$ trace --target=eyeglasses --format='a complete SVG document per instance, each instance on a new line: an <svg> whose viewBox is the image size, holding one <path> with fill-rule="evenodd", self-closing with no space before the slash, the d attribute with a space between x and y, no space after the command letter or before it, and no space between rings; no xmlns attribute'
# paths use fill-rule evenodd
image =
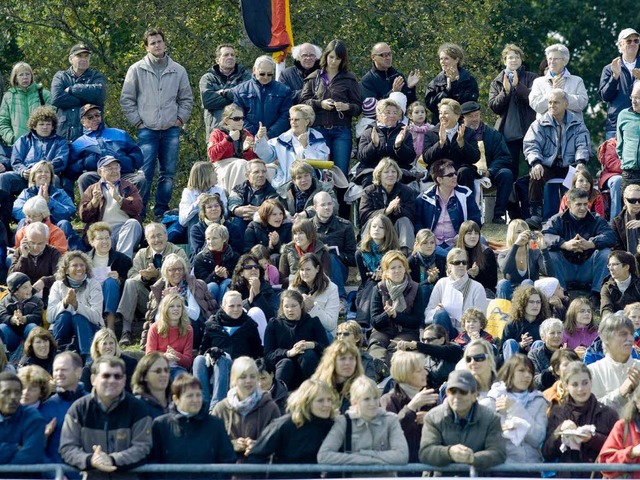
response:
<svg viewBox="0 0 640 480"><path fill-rule="evenodd" d="M247 265L245 265L243 266L243 270L257 270L260 268L259 265L251 264Z"/></svg>
<svg viewBox="0 0 640 480"><path fill-rule="evenodd" d="M428 337L423 337L422 341L425 343L429 343L439 339L442 337L436 336L426 336Z"/></svg>
<svg viewBox="0 0 640 480"><path fill-rule="evenodd" d="M456 176L457 176L457 172L449 172L451 173L441 175L441 178L452 178Z"/></svg>
<svg viewBox="0 0 640 480"><path fill-rule="evenodd" d="M120 373L101 373L101 378L105 380L108 380L112 378L115 380L121 380L124 378L124 374Z"/></svg>
<svg viewBox="0 0 640 480"><path fill-rule="evenodd" d="M292 117L288 119L292 122L298 121L302 121L306 119L300 117L296 118L295 118Z"/></svg>
<svg viewBox="0 0 640 480"><path fill-rule="evenodd" d="M263 77L273 77L274 75L274 73L269 73L261 72L263 73L258 73L258 76Z"/></svg>
<svg viewBox="0 0 640 480"><path fill-rule="evenodd" d="M229 117L229 120L234 121L242 121L244 120L244 116L235 116L233 117Z"/></svg>
<svg viewBox="0 0 640 480"><path fill-rule="evenodd" d="M542 304L542 301L540 300L529 300L528 299L527 304L535 305Z"/></svg>
<svg viewBox="0 0 640 480"><path fill-rule="evenodd" d="M301 58L305 58L309 59L312 58L316 58L316 55L314 53L311 53L307 54L301 54L300 56Z"/></svg>
<svg viewBox="0 0 640 480"><path fill-rule="evenodd" d="M392 56L392 52L390 51L388 52L383 52L374 54L374 56L376 56L384 58L388 58Z"/></svg>
<svg viewBox="0 0 640 480"><path fill-rule="evenodd" d="M87 115L83 117L89 120L98 119L102 118L102 115L100 114L96 114L92 115Z"/></svg>
<svg viewBox="0 0 640 480"><path fill-rule="evenodd" d="M465 357L465 361L469 364L473 361L477 363L486 361L488 357L489 356L485 353L481 353L481 354L472 355Z"/></svg>
<svg viewBox="0 0 640 480"><path fill-rule="evenodd" d="M449 262L450 265L459 266L465 265L466 266L468 262L466 261L468 260L454 260Z"/></svg>
<svg viewBox="0 0 640 480"><path fill-rule="evenodd" d="M640 203L640 198L625 198L626 201L632 204L636 204Z"/></svg>
<svg viewBox="0 0 640 480"><path fill-rule="evenodd" d="M347 331L342 331L344 332L336 332L336 337L342 336L344 337L348 337L352 335L352 333Z"/></svg>
<svg viewBox="0 0 640 480"><path fill-rule="evenodd" d="M636 38L632 39L625 39L625 43L628 45L633 44L639 44L640 42L640 38Z"/></svg>
<svg viewBox="0 0 640 480"><path fill-rule="evenodd" d="M465 396L469 394L469 392L453 387L454 388L447 389L447 393L451 394L452 395L458 395Z"/></svg>
<svg viewBox="0 0 640 480"><path fill-rule="evenodd" d="M162 368L158 368L153 370L149 370L150 373L153 373L159 375L164 373L165 374L169 373L170 371L169 367L166 367Z"/></svg>
<svg viewBox="0 0 640 480"><path fill-rule="evenodd" d="M609 269L620 266L622 264L620 263L612 263L608 264L608 266Z"/></svg>

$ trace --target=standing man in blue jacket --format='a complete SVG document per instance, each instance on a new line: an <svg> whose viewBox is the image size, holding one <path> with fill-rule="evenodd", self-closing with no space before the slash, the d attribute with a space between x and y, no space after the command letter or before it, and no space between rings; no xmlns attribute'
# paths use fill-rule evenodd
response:
<svg viewBox="0 0 640 480"><path fill-rule="evenodd" d="M102 110L106 97L106 77L94 69L90 68L91 51L85 44L76 44L70 50L68 59L72 67L63 71L59 71L54 75L51 86L51 104L57 108L57 114L59 121L57 133L71 142L82 135L83 131L80 119L80 111L82 106L88 103L98 105Z"/></svg>
<svg viewBox="0 0 640 480"><path fill-rule="evenodd" d="M269 56L264 55L257 58L254 63L252 78L240 84L233 89L234 103L241 107L245 115L244 126L254 137L261 126L265 128L269 139L277 137L290 128L289 119L289 110L292 105L292 93L288 87L274 79L276 66L274 60Z"/></svg>
<svg viewBox="0 0 640 480"><path fill-rule="evenodd" d="M143 169L148 186L152 184L155 174L157 163L159 167L159 177L157 183L153 213L156 220L160 220L169 207L178 160L180 131L190 118L193 105L193 96L186 70L168 56L164 33L158 29L152 28L145 32L143 39L147 55L129 68L123 84L120 100L121 107L128 121L138 129L138 144L142 150L144 158ZM150 192L150 187L143 197L143 203L146 210Z"/></svg>
<svg viewBox="0 0 640 480"><path fill-rule="evenodd" d="M44 454L45 442L45 421L40 414L37 409L21 405L20 400L22 392L22 384L20 380L15 374L3 371L0 375L0 465L30 465L42 463Z"/></svg>

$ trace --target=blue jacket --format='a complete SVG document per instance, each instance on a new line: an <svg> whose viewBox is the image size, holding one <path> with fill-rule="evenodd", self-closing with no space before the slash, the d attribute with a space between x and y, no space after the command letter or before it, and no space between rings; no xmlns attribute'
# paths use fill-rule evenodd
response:
<svg viewBox="0 0 640 480"><path fill-rule="evenodd" d="M545 113L540 119L533 122L526 134L523 141L523 152L528 163L532 167L538 164L548 167L552 167L557 155L558 145L556 123L550 113ZM583 121L567 109L563 125L562 144L562 166L566 167L580 163L586 164L589 160L590 154L590 135Z"/></svg>
<svg viewBox="0 0 640 480"><path fill-rule="evenodd" d="M259 84L255 77L234 87L233 92L234 103L240 106L245 114L244 126L251 134L256 135L260 121L267 129L268 138L275 138L290 128L289 119L289 110L292 105L291 90L285 85L275 80L266 85Z"/></svg>
<svg viewBox="0 0 640 480"><path fill-rule="evenodd" d="M73 402L88 394L81 385L74 391L65 391L56 393L47 400L41 405L39 410L44 419L48 423L55 417L57 422L54 430L47 440L45 455L46 461L52 463L64 463L58 451L60 443L60 438L65 416Z"/></svg>
<svg viewBox="0 0 640 480"><path fill-rule="evenodd" d="M20 405L14 414L8 417L0 417L0 465L39 464L43 462L45 443L45 421L37 409Z"/></svg>
<svg viewBox="0 0 640 480"><path fill-rule="evenodd" d="M12 170L20 174L29 169L40 161L45 161L52 164L55 173L59 173L65 169L69 155L69 148L66 139L58 135L54 132L49 137L43 138L38 136L33 130L18 139L13 146L11 158L11 164Z"/></svg>
<svg viewBox="0 0 640 480"><path fill-rule="evenodd" d="M106 155L111 155L119 160L122 174L132 173L141 168L143 163L143 156L140 148L129 134L120 129L106 127L103 121L97 130L93 131L85 129L84 134L78 138L71 144L70 161L65 174L75 181L83 172L97 172L97 164L100 158Z"/></svg>
<svg viewBox="0 0 640 480"><path fill-rule="evenodd" d="M590 250L582 252L572 252L560 249L563 243L572 239L578 234L585 239L591 241L595 244L595 250L599 250L613 247L616 243L616 236L613 230L606 220L597 215L587 212L585 218L581 219L576 218L571 214L569 208L562 213L557 214L550 218L543 227L542 232L544 236L544 241L548 246L549 250L563 253L567 261L576 264L582 264L590 258L594 250Z"/></svg>
<svg viewBox="0 0 640 480"><path fill-rule="evenodd" d="M636 113L631 107L622 111L618 117L617 132L617 142L616 151L621 161L621 169L640 170L640 114Z"/></svg>
<svg viewBox="0 0 640 480"><path fill-rule="evenodd" d="M634 78L627 68L623 61L621 67L621 73L617 81L613 76L611 68L611 64L606 65L602 71L599 85L598 92L602 100L608 103L606 125L605 132L612 132L616 130L618 116L622 110L631 107L630 97L634 82ZM635 68L640 68L640 57L636 58Z"/></svg>
<svg viewBox="0 0 640 480"><path fill-rule="evenodd" d="M51 222L55 224L62 220L70 220L71 216L77 211L74 202L64 190L49 184L48 192L49 194L49 201L48 205L51 215ZM14 203L12 213L14 218L19 221L26 217L23 211L23 208L26 201L38 195L39 187L34 186L23 189Z"/></svg>
<svg viewBox="0 0 640 480"><path fill-rule="evenodd" d="M454 229L458 231L462 223L467 220L472 220L481 226L481 213L474 197L473 192L468 188L460 185L455 187L454 192L447 205L447 209ZM439 200L436 197L436 192L437 186L434 186L416 198L415 227L416 232L424 228L428 228L433 232L440 218L442 211Z"/></svg>
<svg viewBox="0 0 640 480"><path fill-rule="evenodd" d="M66 70L57 72L54 76L51 85L51 102L57 109L59 135L65 137L70 143L82 134L83 128L80 122L80 108L89 103L103 107L106 97L106 88L107 80L105 76L93 69L89 68L78 78L74 73L72 67Z"/></svg>

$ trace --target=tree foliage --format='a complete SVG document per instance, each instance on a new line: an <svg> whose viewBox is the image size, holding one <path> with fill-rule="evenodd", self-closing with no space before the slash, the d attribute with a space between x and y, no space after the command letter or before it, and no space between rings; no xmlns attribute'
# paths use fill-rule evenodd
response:
<svg viewBox="0 0 640 480"><path fill-rule="evenodd" d="M601 138L604 121L597 90L601 70L617 53L615 42L619 29L640 24L636 6L632 0L609 2L591 0L526 0L522 1L500 0L407 2L396 0L291 0L291 11L295 42L309 41L322 46L335 38L343 39L349 47L351 70L360 78L370 67L369 50L377 41L387 41L393 49L395 66L404 73L419 67L424 77L418 87L421 97L427 84L439 70L437 59L437 46L446 41L458 42L466 49L466 65L478 80L482 103L486 103L490 82L501 69L500 52L506 43L517 43L525 50L529 69L535 71L544 57L544 46L560 41L566 44L572 53L569 70L584 79L590 96L591 118L587 119L595 144ZM0 71L6 78L14 61L25 60L35 68L37 79L48 86L55 71L68 67L67 55L71 44L85 42L93 49L92 65L107 75L109 82L106 118L110 125L129 129L119 106L120 88L128 67L145 54L141 40L145 28L154 26L165 30L172 57L187 68L196 98L199 78L212 64L216 45L225 41L238 45L238 61L249 66L260 52L248 42L241 23L239 3L235 0L122 0L115 2L100 0L3 0L0 5ZM201 109L197 101L192 119L186 127L181 157L181 171L205 155L204 129ZM485 109L485 119L491 124L491 113Z"/></svg>

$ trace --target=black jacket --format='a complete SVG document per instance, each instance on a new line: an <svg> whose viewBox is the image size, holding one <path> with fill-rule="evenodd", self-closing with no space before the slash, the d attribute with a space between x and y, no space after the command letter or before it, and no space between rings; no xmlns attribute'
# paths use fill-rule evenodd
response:
<svg viewBox="0 0 640 480"><path fill-rule="evenodd" d="M439 123L433 128L425 133L422 156L425 163L429 168L436 160L443 159L448 159L454 162L456 170L463 166L469 166L476 169L472 166L480 160L480 153L475 136L475 132L470 129L466 129L464 135L464 143L461 149L457 143L458 133L453 136L452 140L447 139L444 146L440 148L439 141Z"/></svg>
<svg viewBox="0 0 640 480"><path fill-rule="evenodd" d="M270 253L279 253L282 246L292 241L292 236L291 232L292 226L292 222L283 222L279 228L275 228L269 225L265 225L260 221L252 221L249 224L245 232L244 241L244 253L249 252L253 246L261 244L269 248L269 232L276 231L279 235L279 242L272 250L270 247Z"/></svg>
<svg viewBox="0 0 640 480"><path fill-rule="evenodd" d="M224 422L219 418L208 414L208 406L203 406L200 412L194 416L188 417L181 414L173 407L170 412L155 419L152 426L153 446L150 457L150 463L185 464L224 464L236 462L237 456L226 432ZM187 474L181 473L180 478L190 479L195 478L214 478L212 474ZM175 478L175 474L168 477Z"/></svg>
<svg viewBox="0 0 640 480"><path fill-rule="evenodd" d="M416 157L411 134L407 131L402 143L397 149L394 142L404 125L399 123L393 127L386 127L375 125L366 129L360 138L357 156L359 162L357 170L357 175L367 168L374 169L382 158L389 157L396 161L401 169L410 170L412 167ZM374 146L371 140L371 133L373 128L376 128L379 138L379 146Z"/></svg>
<svg viewBox="0 0 640 480"><path fill-rule="evenodd" d="M362 108L362 101L360 87L355 76L351 72L339 71L326 86L318 70L306 77L300 99L300 103L304 103L312 107L316 114L313 127L351 126L352 119L360 115ZM334 110L323 110L321 103L323 99L328 99L349 104L349 110L341 112Z"/></svg>
<svg viewBox="0 0 640 480"><path fill-rule="evenodd" d="M605 313L614 313L625 308L626 305L640 301L640 278L632 274L631 279L631 283L624 293L621 292L615 281L612 277L608 277L601 287L601 317L604 317Z"/></svg>
<svg viewBox="0 0 640 480"><path fill-rule="evenodd" d="M315 343L314 349L320 357L324 349L328 344L328 339L326 331L318 318L312 317L308 314L304 313L299 321L290 321L283 317L275 317L269 320L265 331L264 342L264 358L273 369L280 360L287 358L287 351L292 348L294 344L301 340L310 341Z"/></svg>
<svg viewBox="0 0 640 480"><path fill-rule="evenodd" d="M335 215L332 215L328 222L322 223L316 214L312 219L313 224L316 229L319 239L329 248L333 246L338 247L340 261L347 266L355 266L355 254L357 246L353 225L349 221Z"/></svg>
<svg viewBox="0 0 640 480"><path fill-rule="evenodd" d="M273 463L280 464L316 464L319 449L334 423L333 419L322 419L314 417L301 427L297 427L291 419L291 415L286 415L275 420L265 429L252 448L247 463L268 463L269 459L273 454ZM298 478L303 477L316 478L318 474L312 473L306 475L297 473L295 474L277 474L276 478Z"/></svg>
<svg viewBox="0 0 640 480"><path fill-rule="evenodd" d="M415 208L416 192L411 188L397 181L391 192L387 193L381 185L371 185L366 187L360 202L359 210L360 224L363 225L372 217L377 213L384 213L384 211L391 201L398 197L400 198L400 210L394 212L386 216L394 223L400 218L405 217L413 223L415 216Z"/></svg>
<svg viewBox="0 0 640 480"><path fill-rule="evenodd" d="M463 349L458 345L452 342L441 345L435 345L427 343L417 342L417 352L424 354L427 358L425 362L425 367L428 371L427 382L427 387L438 389L447 381L449 374L455 369L457 362L463 357Z"/></svg>
<svg viewBox="0 0 640 480"><path fill-rule="evenodd" d="M418 289L419 287L417 283L410 279L403 293L407 306L404 312L397 312L396 317L392 319L384 310L384 306L390 299L382 282L378 283L378 286L373 291L371 302L371 323L374 329L384 333L393 338L398 335L399 332L409 330L417 330L424 322L424 312L426 305L424 305L423 296L419 294Z"/></svg>
<svg viewBox="0 0 640 480"><path fill-rule="evenodd" d="M444 98L450 98L455 100L462 104L468 101L477 101L479 97L479 93L477 81L466 69L461 67L459 70L459 79L451 83L451 90L447 90L447 79L443 72L438 73L434 79L429 84L425 96L425 105L432 113L432 123L435 124L439 122L438 106Z"/></svg>
<svg viewBox="0 0 640 480"><path fill-rule="evenodd" d="M294 104L304 103L302 99L301 99L305 78L316 71L321 67L318 59L316 61L311 69L304 69L299 61L295 60L293 65L285 69L277 80L290 88L292 96L292 103Z"/></svg>
<svg viewBox="0 0 640 480"><path fill-rule="evenodd" d="M244 311L238 319L232 319L221 308L216 314L206 321L204 337L200 346L200 354L206 353L209 348L214 347L220 348L230 355L233 360L241 356L248 356L255 359L260 358L263 353L263 349L257 325Z"/></svg>
<svg viewBox="0 0 640 480"><path fill-rule="evenodd" d="M439 269L438 279L431 285L435 285L437 280L446 276L446 258L445 256L433 254L431 260L428 264L423 266L419 253L415 253L408 258L408 262L410 270L410 275L412 279L419 284L426 284L428 275L427 270L435 266ZM425 272L421 272L423 268Z"/></svg>
<svg viewBox="0 0 640 480"><path fill-rule="evenodd" d="M503 135L490 126L485 124L484 129L484 133L482 139L484 145L485 155L488 170L493 178L498 174L499 170L504 168L509 169L511 165L511 156Z"/></svg>
<svg viewBox="0 0 640 480"><path fill-rule="evenodd" d="M22 337L26 326L32 323L41 326L43 319L43 312L44 306L42 301L39 297L34 296L27 300L23 301L18 301L13 295L9 293L0 300L0 323L6 324L17 335ZM26 318L26 323L20 325L16 325L11 322L12 316L19 309Z"/></svg>
<svg viewBox="0 0 640 480"><path fill-rule="evenodd" d="M373 65L371 70L364 75L361 81L361 91L363 99L371 97L375 98L379 100L386 98L391 94L394 81L398 76L402 77L404 81L404 85L401 92L407 96L407 105L409 105L417 100L415 88L408 88L405 76L392 67L385 71L378 70Z"/></svg>
<svg viewBox="0 0 640 480"><path fill-rule="evenodd" d="M201 252L196 255L193 261L194 275L197 279L203 280L206 284L213 282L219 283L225 279L218 277L215 273L215 267L218 266L214 257L214 254L208 248L204 248ZM222 254L222 266L226 268L228 273L228 278L230 278L240 255L232 249L228 244Z"/></svg>
<svg viewBox="0 0 640 480"><path fill-rule="evenodd" d="M261 286L259 294L255 296L253 302L249 304L249 289L246 285L246 283L238 284L232 284L230 290L239 291L243 299L243 307L246 311L253 307L256 307L261 309L268 320L275 315L277 303L277 297L271 285L265 280L261 278Z"/></svg>
<svg viewBox="0 0 640 480"><path fill-rule="evenodd" d="M108 266L113 270L117 272L119 276L119 282L121 289L123 288L125 281L128 277L128 273L132 266L132 259L126 255L113 249L111 249L109 253L108 262ZM93 249L87 254L92 261L95 255L95 249Z"/></svg>

